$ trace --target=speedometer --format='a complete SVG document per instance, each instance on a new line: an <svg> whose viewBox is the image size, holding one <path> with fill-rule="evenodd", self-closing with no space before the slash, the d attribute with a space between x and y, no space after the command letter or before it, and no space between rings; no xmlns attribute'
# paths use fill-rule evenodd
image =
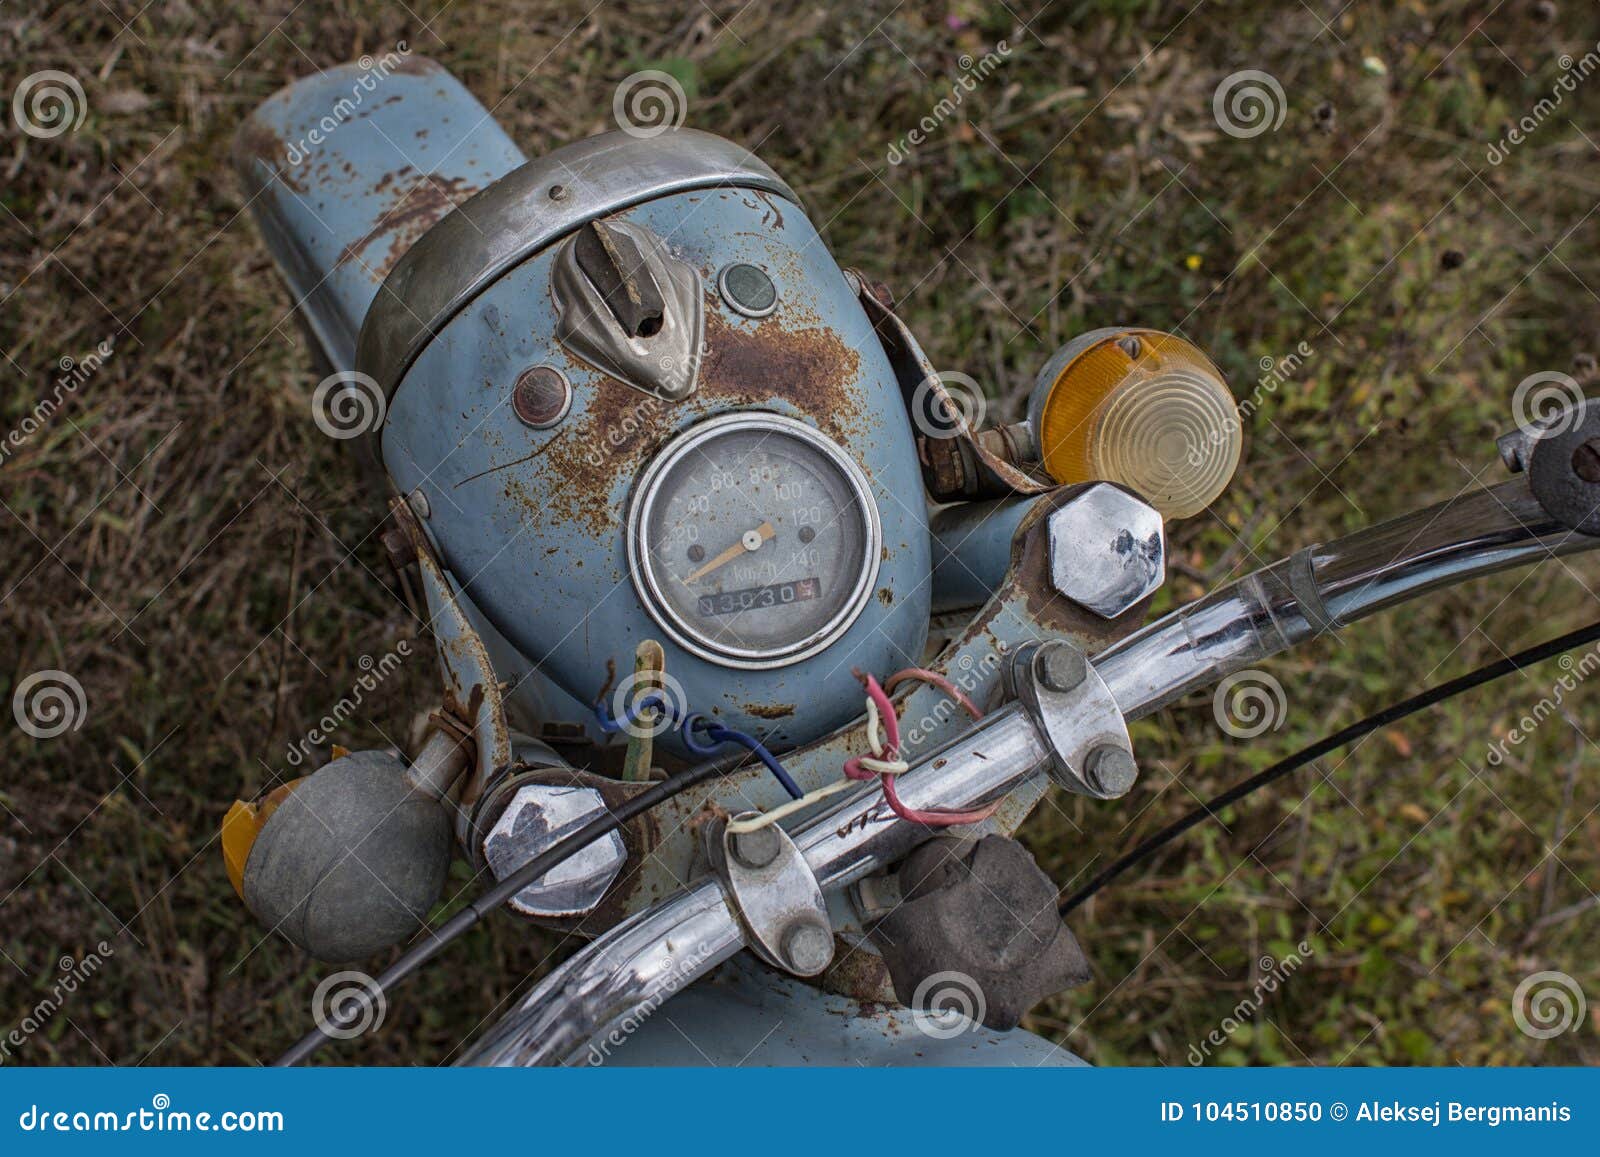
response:
<svg viewBox="0 0 1600 1157"><path fill-rule="evenodd" d="M801 422L775 414L747 412L712 418L684 434L649 465L639 482L629 515L628 552L634 583L650 615L673 639L693 653L732 667L769 668L796 662L826 648L849 628L865 606L877 573L881 538L877 509L862 470L823 434Z"/></svg>

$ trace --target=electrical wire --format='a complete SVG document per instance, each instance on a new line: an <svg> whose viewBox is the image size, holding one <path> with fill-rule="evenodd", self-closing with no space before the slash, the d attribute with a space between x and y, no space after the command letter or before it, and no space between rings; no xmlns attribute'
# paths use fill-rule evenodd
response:
<svg viewBox="0 0 1600 1157"><path fill-rule="evenodd" d="M853 787L853 781L841 778L770 810L729 820L726 830L732 834L742 834L758 830L789 816L805 810L817 802Z"/></svg>
<svg viewBox="0 0 1600 1157"><path fill-rule="evenodd" d="M1300 769L1329 752L1446 699L1600 638L1600 622L1596 622L1482 667L1392 705L1306 747L1200 805L1142 842L1060 903L1059 911L1064 917L1134 865L1144 861L1185 832L1253 792Z"/></svg>
<svg viewBox="0 0 1600 1157"><path fill-rule="evenodd" d="M880 780L885 800L895 814L905 821L931 827L945 827L977 823L990 818L1004 801L999 800L980 808L964 810L936 809L917 810L908 807L899 799L895 779L910 767L899 755L899 721L888 695L872 675L856 670L855 675L862 681L867 697L867 735L871 755L853 757L845 762L844 773L850 780L869 780L876 775ZM920 678L946 690L977 720L983 713L940 675L920 669L908 669L889 680L892 685L903 677Z"/></svg>
<svg viewBox="0 0 1600 1157"><path fill-rule="evenodd" d="M393 986L410 975L486 916L503 905L518 892L595 841L622 827L625 823L690 788L730 769L732 765L727 759L704 764L648 788L605 815L597 818L533 859L436 928L428 930L425 939L417 943L362 990L367 1004L380 1000ZM329 1017L336 1023L319 1024L274 1062L278 1067L300 1064L332 1038L331 1031L341 1029L343 1017ZM358 1008L350 1019L361 1014Z"/></svg>
<svg viewBox="0 0 1600 1157"><path fill-rule="evenodd" d="M723 725L698 712L687 717L681 727L681 736L686 747L696 755L710 755L718 747L729 742L742 746L757 758L780 783L793 800L801 800L805 794L782 764L758 739L744 732ZM704 730L711 743L702 745L692 737L695 730Z"/></svg>
<svg viewBox="0 0 1600 1157"><path fill-rule="evenodd" d="M743 747L757 758L780 783L793 800L801 800L805 794L780 761L756 737L724 725L702 713L689 713L680 719L674 705L661 693L652 691L641 695L634 704L624 703L620 719L612 719L603 698L596 701L594 708L601 732L616 733L636 724L644 711L651 710L661 713L679 733L685 746L693 755L713 755L717 747L731 742ZM704 731L710 743L703 743L694 738L695 731Z"/></svg>
<svg viewBox="0 0 1600 1157"><path fill-rule="evenodd" d="M883 684L884 693L892 696L897 686L907 682L919 682L929 684L942 691L974 720L980 719L984 713L953 681L944 675L926 668L910 667L893 674Z"/></svg>
<svg viewBox="0 0 1600 1157"><path fill-rule="evenodd" d="M732 819L727 826L729 833L740 834L756 831L850 788L856 782L880 777L886 802L902 819L940 828L957 823L977 823L993 814L1000 802L971 812L917 811L907 808L898 797L893 777L909 769L909 765L898 757L898 722L888 695L903 682L923 682L942 691L976 721L985 713L946 676L925 668L906 668L887 679L875 696L869 676L854 672L868 690L866 705L867 733L872 755L855 757L845 763L845 778L831 782L772 810ZM891 722L891 736L887 744L883 735L883 719L886 713Z"/></svg>

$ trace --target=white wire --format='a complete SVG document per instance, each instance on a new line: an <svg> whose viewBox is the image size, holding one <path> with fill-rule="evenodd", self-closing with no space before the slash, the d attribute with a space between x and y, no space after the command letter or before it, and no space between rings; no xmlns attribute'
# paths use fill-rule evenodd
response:
<svg viewBox="0 0 1600 1157"><path fill-rule="evenodd" d="M856 782L844 777L771 810L751 817L729 821L726 830L731 834L740 834L758 830L788 816L810 807L814 803L852 787ZM867 736L869 748L876 753L884 752L881 717L876 703L870 695L866 699ZM880 775L897 775L908 770L910 765L902 759L886 760L875 755L858 757L860 767Z"/></svg>
<svg viewBox="0 0 1600 1157"><path fill-rule="evenodd" d="M757 830L806 808L820 800L854 786L853 780L840 779L771 810L752 817L729 821L727 831L733 834L745 833Z"/></svg>

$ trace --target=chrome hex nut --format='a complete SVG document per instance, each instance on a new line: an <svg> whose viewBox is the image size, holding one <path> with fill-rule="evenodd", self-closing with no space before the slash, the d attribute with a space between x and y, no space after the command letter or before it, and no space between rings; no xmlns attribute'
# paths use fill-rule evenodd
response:
<svg viewBox="0 0 1600 1157"><path fill-rule="evenodd" d="M1061 594L1103 618L1115 618L1159 588L1165 579L1165 543L1163 518L1156 509L1112 483L1098 482L1086 486L1048 517L1050 571L1053 587Z"/></svg>
<svg viewBox="0 0 1600 1157"><path fill-rule="evenodd" d="M501 882L550 847L605 812L603 796L593 788L530 783L519 786L484 840L483 857L495 878ZM620 834L614 831L592 843L521 890L508 903L513 910L530 917L565 917L585 915L596 907L622 869L628 856Z"/></svg>

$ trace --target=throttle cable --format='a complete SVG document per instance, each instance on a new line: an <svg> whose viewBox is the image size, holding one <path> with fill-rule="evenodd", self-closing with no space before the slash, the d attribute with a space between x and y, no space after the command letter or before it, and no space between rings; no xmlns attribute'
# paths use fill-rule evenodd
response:
<svg viewBox="0 0 1600 1157"><path fill-rule="evenodd" d="M1291 774L1329 752L1446 699L1600 638L1600 622L1596 622L1482 667L1392 705L1306 747L1196 807L1176 821L1141 842L1060 903L1059 911L1064 917L1134 865L1145 860L1190 829L1253 792Z"/></svg>

